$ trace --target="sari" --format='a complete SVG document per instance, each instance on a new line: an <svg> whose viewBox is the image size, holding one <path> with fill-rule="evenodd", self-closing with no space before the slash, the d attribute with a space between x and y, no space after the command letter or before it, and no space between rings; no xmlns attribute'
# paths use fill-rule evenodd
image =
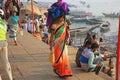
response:
<svg viewBox="0 0 120 80"><path fill-rule="evenodd" d="M17 16L11 16L8 20L10 30L9 28L9 36L10 38L14 38L14 40L17 36L17 33L19 29L18 25L19 17Z"/></svg>
<svg viewBox="0 0 120 80"><path fill-rule="evenodd" d="M66 29L67 31L66 27L68 26L65 25L61 25L63 26L58 27L55 32L54 37L54 44L55 42L54 48L54 52L55 62L52 64L54 72L59 76L61 77L65 77L72 76L72 72L68 58L68 55L67 46L65 42L66 42L66 37L67 33Z"/></svg>

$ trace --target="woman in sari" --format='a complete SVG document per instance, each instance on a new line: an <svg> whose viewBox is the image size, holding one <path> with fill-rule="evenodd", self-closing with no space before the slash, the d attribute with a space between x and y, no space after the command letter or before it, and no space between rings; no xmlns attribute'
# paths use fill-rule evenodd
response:
<svg viewBox="0 0 120 80"><path fill-rule="evenodd" d="M68 58L67 46L66 43L68 43L70 35L69 28L69 26L65 17L65 16L69 11L69 9L67 3L62 0L58 0L58 1L54 3L51 7L55 5L60 6L61 6L63 11L64 11L65 14L61 14L60 16L55 19L53 19L50 15L50 14L49 12L47 18L47 22L46 24L49 28L51 30L50 33L51 31L50 42L50 50L53 52L55 60L54 61L52 65L53 69L54 72L59 76L64 78L68 78L67 77L72 75L72 72L70 64Z"/></svg>
<svg viewBox="0 0 120 80"><path fill-rule="evenodd" d="M19 21L19 16L16 16L16 11L13 11L13 16L12 14L8 20L10 30L9 28L9 37L13 39L16 46L17 44L17 34L19 27L18 23Z"/></svg>
<svg viewBox="0 0 120 80"><path fill-rule="evenodd" d="M65 18L64 14L63 16L58 17L58 19L52 24L51 29L50 45L50 51L51 49L53 52L55 58L55 62L52 64L54 72L59 76L65 78L69 77L67 76L72 76L72 71L69 63L68 56L67 46L66 43L68 43L70 34L69 33L69 26L66 21ZM53 46L54 48L54 49L53 51L52 48Z"/></svg>

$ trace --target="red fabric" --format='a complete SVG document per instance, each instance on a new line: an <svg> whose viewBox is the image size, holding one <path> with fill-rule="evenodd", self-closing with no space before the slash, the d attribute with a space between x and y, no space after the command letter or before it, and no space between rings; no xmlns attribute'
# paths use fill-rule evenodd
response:
<svg viewBox="0 0 120 80"><path fill-rule="evenodd" d="M120 15L119 17L119 24L118 37L118 46L117 55L117 59L116 72L116 80L120 80Z"/></svg>

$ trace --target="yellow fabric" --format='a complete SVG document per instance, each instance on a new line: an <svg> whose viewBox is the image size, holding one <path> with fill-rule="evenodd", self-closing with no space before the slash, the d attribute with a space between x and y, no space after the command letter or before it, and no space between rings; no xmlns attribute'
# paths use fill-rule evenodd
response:
<svg viewBox="0 0 120 80"><path fill-rule="evenodd" d="M54 53L50 53L50 54L49 58L51 63L53 64L55 61Z"/></svg>
<svg viewBox="0 0 120 80"><path fill-rule="evenodd" d="M0 40L6 40L6 32L7 26L5 24L4 26L0 24L1 28L0 26Z"/></svg>
<svg viewBox="0 0 120 80"><path fill-rule="evenodd" d="M20 35L23 36L23 30L20 30Z"/></svg>

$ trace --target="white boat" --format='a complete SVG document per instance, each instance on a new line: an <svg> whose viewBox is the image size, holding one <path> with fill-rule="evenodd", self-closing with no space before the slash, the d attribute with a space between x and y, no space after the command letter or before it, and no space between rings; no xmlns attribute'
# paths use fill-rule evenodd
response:
<svg viewBox="0 0 120 80"><path fill-rule="evenodd" d="M112 13L106 14L108 13L101 13L106 17L115 18L119 18L119 13Z"/></svg>
<svg viewBox="0 0 120 80"><path fill-rule="evenodd" d="M71 19L74 21L76 21L81 22L86 21L86 17L80 18L81 17L76 17Z"/></svg>
<svg viewBox="0 0 120 80"><path fill-rule="evenodd" d="M107 21L105 22L103 22L100 26L101 31L104 32L102 31L106 31L110 30L110 26L109 28L110 23Z"/></svg>

